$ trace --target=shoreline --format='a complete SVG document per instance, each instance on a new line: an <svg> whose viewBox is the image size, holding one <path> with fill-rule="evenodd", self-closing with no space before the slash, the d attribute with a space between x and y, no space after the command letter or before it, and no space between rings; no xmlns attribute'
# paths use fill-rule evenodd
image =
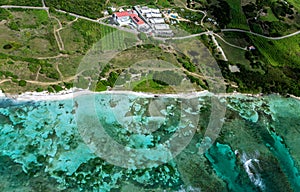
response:
<svg viewBox="0 0 300 192"><path fill-rule="evenodd" d="M147 98L151 97L152 98L162 97L183 98L192 98L204 96L228 97L235 96L245 96L258 98L266 95L262 93L258 94L241 93L237 92L216 94L212 93L207 90L202 91L198 92L185 93L171 94L158 94L142 92L112 90L100 92L95 92L88 90L84 89L72 88L72 89L61 91L57 93L50 93L46 91L42 92L26 92L19 95L2 93L0 89L0 98L6 98L18 101L51 101L64 100L73 99L79 96L97 94L114 94L125 95L123 94L139 96ZM287 96L296 99L300 100L300 97L288 94ZM277 95L284 97L278 93Z"/></svg>

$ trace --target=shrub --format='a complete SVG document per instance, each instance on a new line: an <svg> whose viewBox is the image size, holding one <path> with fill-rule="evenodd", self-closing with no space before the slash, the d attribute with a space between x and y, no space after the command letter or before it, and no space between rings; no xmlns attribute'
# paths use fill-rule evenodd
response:
<svg viewBox="0 0 300 192"><path fill-rule="evenodd" d="M24 80L20 80L19 82L19 86L23 87L26 86L27 82Z"/></svg>

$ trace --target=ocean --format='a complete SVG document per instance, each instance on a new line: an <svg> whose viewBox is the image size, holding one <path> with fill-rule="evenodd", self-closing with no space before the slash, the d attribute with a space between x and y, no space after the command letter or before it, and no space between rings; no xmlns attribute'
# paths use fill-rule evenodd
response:
<svg viewBox="0 0 300 192"><path fill-rule="evenodd" d="M131 191L248 191L300 191L300 100L277 95L259 96L255 97L238 94L217 97L212 94L202 95L194 97L170 97L162 95L114 94L113 93L83 95L63 100L28 101L1 97L0 102L0 191Z"/></svg>

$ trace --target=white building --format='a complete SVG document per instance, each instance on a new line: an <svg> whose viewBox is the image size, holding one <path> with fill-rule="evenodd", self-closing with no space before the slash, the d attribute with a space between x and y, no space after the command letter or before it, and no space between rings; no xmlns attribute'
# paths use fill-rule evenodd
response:
<svg viewBox="0 0 300 192"><path fill-rule="evenodd" d="M146 16L148 18L162 18L162 14L160 13L147 13Z"/></svg>
<svg viewBox="0 0 300 192"><path fill-rule="evenodd" d="M142 26L146 25L144 21L139 17L138 16L136 12L131 10L132 11L129 11L117 12L113 14L113 18L116 24L120 25L121 26L131 25L135 27L136 28L140 28Z"/></svg>
<svg viewBox="0 0 300 192"><path fill-rule="evenodd" d="M152 24L164 24L165 22L164 18L152 18L148 20L150 21L149 22Z"/></svg>
<svg viewBox="0 0 300 192"><path fill-rule="evenodd" d="M154 24L154 29L157 30L166 30L170 29L170 26L166 24L156 24L155 26Z"/></svg>

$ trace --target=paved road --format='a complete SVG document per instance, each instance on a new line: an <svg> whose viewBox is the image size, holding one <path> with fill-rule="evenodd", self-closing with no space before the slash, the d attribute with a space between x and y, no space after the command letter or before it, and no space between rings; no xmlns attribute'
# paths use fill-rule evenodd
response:
<svg viewBox="0 0 300 192"><path fill-rule="evenodd" d="M185 7L186 9L194 12L199 12L203 14L204 15L203 18L202 17L200 24L201 22L201 26L203 26L203 22L206 16L207 16L207 12L205 11L192 9L187 7L186 5Z"/></svg>
<svg viewBox="0 0 300 192"><path fill-rule="evenodd" d="M47 10L50 8L46 7L40 7L26 6L20 6L6 5L2 5L4 6L0 6L2 8L7 8L5 9L12 8L27 9L36 9L43 10Z"/></svg>
<svg viewBox="0 0 300 192"><path fill-rule="evenodd" d="M300 30L291 34L279 37L270 37L263 35L253 32L245 30L237 29L223 29L220 31L225 32L239 32L246 33L262 37L267 39L274 40L278 40L294 36L300 34Z"/></svg>
<svg viewBox="0 0 300 192"><path fill-rule="evenodd" d="M86 20L93 22L102 24L103 25L111 27L124 31L136 34L138 34L140 33L134 30L128 29L126 28L113 25L112 25L105 23L98 19L99 20L89 18L84 16L79 15L74 13L67 12L62 10L55 9L56 11L61 13L68 14L77 18L78 18Z"/></svg>
<svg viewBox="0 0 300 192"><path fill-rule="evenodd" d="M98 20L93 19L83 16L77 14L71 13L61 10L56 9L56 11L61 13L68 14L77 18L83 19L86 20L108 26L124 31L129 32L134 34L138 34L140 33L135 30L133 30L113 25L107 24L98 19ZM300 30L291 34L279 37L270 37L266 36L253 32L245 30L237 29L221 29L222 32L239 32L246 33L262 37L267 39L274 40L278 40L294 36L300 34ZM0 6L2 8L15 8L28 9L32 9L49 10L49 8L45 6L44 0L42 0L43 7L23 6L6 5ZM211 33L213 32L209 31L208 32L204 32L196 34L186 36L182 37L164 38L155 37L155 39L162 40L167 40L171 39L175 40L186 39L203 35L204 34L213 34ZM189 10L204 13L202 14L206 15L206 12L200 10L188 9Z"/></svg>
<svg viewBox="0 0 300 192"><path fill-rule="evenodd" d="M154 39L165 41L166 40L180 40L187 39L199 36L206 34L210 34L212 32L201 32L203 33L194 34L186 36L180 37L170 37L166 38L160 37L154 37Z"/></svg>
<svg viewBox="0 0 300 192"><path fill-rule="evenodd" d="M124 31L136 34L140 34L137 31L129 29L126 28L113 25L107 24L99 20L92 19L87 17L72 13L61 10L55 9L56 11L61 13L68 14L77 18L83 19L86 20L93 22L102 24L103 25L108 26ZM49 8L45 6L44 1L43 3L43 7L24 6L22 6L6 5L0 6L0 8L10 9L9 8L29 9L33 9L44 10L49 10Z"/></svg>
<svg viewBox="0 0 300 192"><path fill-rule="evenodd" d="M46 7L44 0L42 0L42 6L45 7Z"/></svg>
<svg viewBox="0 0 300 192"><path fill-rule="evenodd" d="M247 50L246 46L245 48L237 46L238 45L234 45L230 43L225 40L219 35L215 33L213 34L220 39L226 44L232 47L239 48L237 49Z"/></svg>

